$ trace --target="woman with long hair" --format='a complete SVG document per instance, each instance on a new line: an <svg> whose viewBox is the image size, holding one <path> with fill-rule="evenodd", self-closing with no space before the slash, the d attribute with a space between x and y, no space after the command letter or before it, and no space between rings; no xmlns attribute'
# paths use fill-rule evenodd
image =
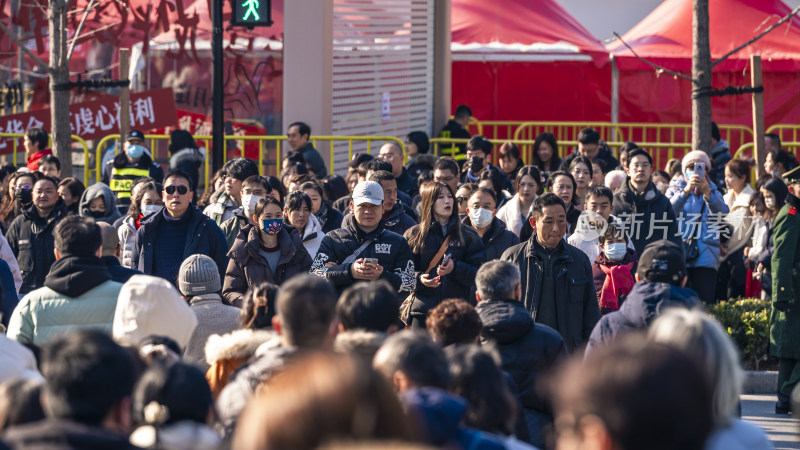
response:
<svg viewBox="0 0 800 450"><path fill-rule="evenodd" d="M411 228L404 234L412 250L417 282L413 301L410 307L409 324L416 328L424 328L428 311L435 307L442 301L449 298L461 298L474 303L473 288L477 271L485 257L484 245L477 233L459 220L458 209L455 204L454 193L446 183L433 182L423 186L421 194L421 219L419 224Z"/></svg>
<svg viewBox="0 0 800 450"><path fill-rule="evenodd" d="M536 136L534 143L532 165L536 166L541 171L546 173L558 171L562 161L558 154L558 146L556 138L552 133L544 132Z"/></svg>
<svg viewBox="0 0 800 450"><path fill-rule="evenodd" d="M594 169L591 161L587 158L583 156L576 156L571 162L568 169L569 173L573 176L576 184L575 195L578 201L578 203L574 206L579 210L583 210L587 193L594 175Z"/></svg>

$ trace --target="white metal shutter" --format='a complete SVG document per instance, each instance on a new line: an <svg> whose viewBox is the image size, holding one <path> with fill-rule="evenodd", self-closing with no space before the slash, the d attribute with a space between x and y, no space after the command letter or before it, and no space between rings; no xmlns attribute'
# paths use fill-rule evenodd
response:
<svg viewBox="0 0 800 450"><path fill-rule="evenodd" d="M385 135L403 138L409 131L420 130L431 135L433 119L434 0L334 0L333 43L332 129L334 135ZM347 143L335 145L334 164L337 173L344 173L349 150ZM353 152L364 152L368 146L362 142L354 142ZM371 146L371 153L377 154L381 142ZM387 100L388 112L384 110Z"/></svg>

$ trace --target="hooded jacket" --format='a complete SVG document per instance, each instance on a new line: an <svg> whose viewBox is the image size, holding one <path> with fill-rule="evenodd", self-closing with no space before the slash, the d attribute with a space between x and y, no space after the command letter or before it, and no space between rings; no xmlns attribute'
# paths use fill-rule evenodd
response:
<svg viewBox="0 0 800 450"><path fill-rule="evenodd" d="M189 256L196 254L201 254L211 257L217 264L221 280L225 275L225 269L228 265L227 246L223 233L214 221L204 215L195 206L190 205L186 213L188 217L188 233L182 255L170 255L180 261L177 266ZM135 243L132 254L132 266L146 274L153 274L153 265L156 252L160 250L155 248L156 237L165 219L166 210L162 209L159 213L154 213L143 220L135 238ZM178 274L165 274L165 279L176 280Z"/></svg>
<svg viewBox="0 0 800 450"><path fill-rule="evenodd" d="M409 215L405 211L400 202L398 202L392 209L389 215L383 221L384 229L402 235L409 229L418 223ZM341 226L346 228L352 226L354 221L353 213L348 212L344 217Z"/></svg>
<svg viewBox="0 0 800 450"><path fill-rule="evenodd" d="M82 195L79 204L78 212L81 217L90 217L99 222L104 222L111 225L122 216L117 207L116 200L114 194L106 184L102 183L95 183L87 188ZM105 208L103 215L99 217L94 216L89 210L89 204L98 197L103 197Z"/></svg>
<svg viewBox="0 0 800 450"><path fill-rule="evenodd" d="M137 346L147 337L153 335L165 336L175 340L182 350L186 347L198 322L196 317L187 303L180 295L174 286L162 278L143 275L136 275L123 285L119 292L112 328L112 338L121 345Z"/></svg>
<svg viewBox="0 0 800 450"><path fill-rule="evenodd" d="M212 392L212 396L216 399L231 377L240 367L251 359L262 344L271 339L277 339L277 334L271 330L262 330L240 329L224 335L211 335L205 343L205 360L209 368L205 375Z"/></svg>
<svg viewBox="0 0 800 450"><path fill-rule="evenodd" d="M94 256L86 257L64 255L53 266L45 281L45 286L30 293L22 299L12 315L7 334L9 338L22 342L29 342L39 345L52 338L80 328L91 328L110 331L115 312L116 303L122 284L112 281L105 266L100 259Z"/></svg>
<svg viewBox="0 0 800 450"><path fill-rule="evenodd" d="M205 374L210 367L205 358L205 348L208 338L213 335L220 335L233 332L241 327L241 309L223 304L222 299L216 292L192 297L189 301L190 307L196 316L198 323L184 351L183 360L198 367Z"/></svg>
<svg viewBox="0 0 800 450"><path fill-rule="evenodd" d="M17 259L23 280L18 294L23 295L42 286L51 266L55 262L54 249L55 248L53 231L56 225L66 214L66 208L63 200L59 199L53 209L46 218L41 218L33 205L22 209L22 213L14 219L6 235L12 251Z"/></svg>
<svg viewBox="0 0 800 450"><path fill-rule="evenodd" d="M378 264L384 268L381 278L389 282L396 291L402 295L407 295L414 291L416 283L415 268L410 247L405 239L400 235L384 229L382 223L373 231L366 233L354 222L351 226L332 231L324 237L310 269L310 273L326 279L332 283L339 293L359 280L352 277L351 264L344 264L345 260L365 243L370 242L359 255L358 258L374 258L378 260ZM336 263L331 267L325 267L328 262Z"/></svg>
<svg viewBox="0 0 800 450"><path fill-rule="evenodd" d="M729 211L721 194L712 180L710 183L710 198L706 201L702 194L686 194L684 190L687 184L685 177L681 175L672 181L666 195L669 199L674 209L675 214L683 217L680 232L683 239L689 239L693 234L698 237L697 244L700 255L696 260L687 262L687 268L701 267L717 269L719 265L721 225L724 219L718 215L726 215ZM718 220L712 221L712 214L717 216Z"/></svg>
<svg viewBox="0 0 800 450"><path fill-rule="evenodd" d="M491 434L461 425L462 420L467 408L467 402L461 398L442 390L430 387L408 389L399 394L401 402L410 415L417 420L423 435L424 443L442 448L455 448L475 450L490 450L506 448L498 438Z"/></svg>
<svg viewBox="0 0 800 450"><path fill-rule="evenodd" d="M313 214L309 214L309 219L303 231L301 239L304 247L312 259L314 259L318 251L322 241L325 235L319 222Z"/></svg>
<svg viewBox="0 0 800 450"><path fill-rule="evenodd" d="M694 308L701 306L701 301L693 290L668 284L643 281L639 281L635 284L618 311L612 312L602 317L592 331L586 351L587 355L596 347L607 343L629 332L648 327L665 309L672 307Z"/></svg>
<svg viewBox="0 0 800 450"><path fill-rule="evenodd" d="M536 392L536 384L538 377L567 355L564 340L558 332L544 324L535 324L530 314L521 302L514 300L486 300L479 302L476 308L483 324L480 339L482 345L493 343L500 354L502 370L510 375L517 387L518 395L523 407L551 415L551 410L545 399Z"/></svg>
<svg viewBox="0 0 800 450"><path fill-rule="evenodd" d="M630 185L629 176L618 191L614 194L613 205L615 220L621 223L626 223L625 228L629 235L637 254L641 255L648 244L657 240L664 239L670 240L678 245L682 245L676 218L676 214L668 198L659 191L651 181L642 195L637 195ZM634 231L630 222L637 226ZM654 232L650 234L651 224Z"/></svg>
<svg viewBox="0 0 800 450"><path fill-rule="evenodd" d="M490 226L481 239L484 245L485 251L485 261L498 260L506 250L511 247L520 244L520 240L515 234L508 230L506 224L501 220L496 217L494 217ZM468 216L462 219L462 224L471 227L472 223Z"/></svg>
<svg viewBox="0 0 800 450"><path fill-rule="evenodd" d="M283 226L278 235L278 245L280 249L280 255L274 274L270 268L265 258L259 254L260 244L260 230L254 226L248 226L242 230L228 254L229 260L224 281L222 293L226 301L232 305L241 307L242 300L248 287L265 282L269 282L279 285L296 275L308 272L311 266L312 260L302 243L296 230L289 226Z"/></svg>
<svg viewBox="0 0 800 450"><path fill-rule="evenodd" d="M416 289L416 300L411 307L412 315L424 322L428 312L444 300L451 298L458 298L465 299L474 305L474 295L471 290L475 284L475 276L479 267L486 259L482 240L473 229L464 225L454 215L446 225L446 233L443 232L443 225L436 220L431 223L425 240L425 244L421 253L413 253L413 260L415 269ZM452 236L445 252L454 263L454 268L450 273L441 277L441 284L435 288L425 286L420 279L441 247L445 239L444 234ZM413 236L421 232L421 225L416 225L406 232L405 237L409 242ZM456 227L460 227L464 243L459 243L454 239ZM431 277L435 277L440 260L428 273Z"/></svg>
<svg viewBox="0 0 800 450"><path fill-rule="evenodd" d="M205 160L206 154L205 148L185 147L187 148L176 149L172 154L169 161L169 166L170 170L180 170L188 174L191 179L191 186L194 190L198 185L198 170Z"/></svg>
<svg viewBox="0 0 800 450"><path fill-rule="evenodd" d="M255 357L234 374L227 386L221 392L216 403L219 420L225 430L225 434L229 436L233 431L239 416L258 386L270 379L303 351L299 347L283 345L280 336L276 337L265 342L257 349Z"/></svg>

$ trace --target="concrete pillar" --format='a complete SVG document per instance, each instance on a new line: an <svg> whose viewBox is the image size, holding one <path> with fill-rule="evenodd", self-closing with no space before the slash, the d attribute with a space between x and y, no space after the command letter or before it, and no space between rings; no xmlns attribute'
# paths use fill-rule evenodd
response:
<svg viewBox="0 0 800 450"><path fill-rule="evenodd" d="M431 137L438 137L439 132L447 122L451 114L452 90L452 60L450 47L451 43L451 0L436 0L435 5L435 26L434 37L435 41L434 50L434 108L433 113L434 123Z"/></svg>
<svg viewBox="0 0 800 450"><path fill-rule="evenodd" d="M333 0L284 0L284 37L283 120L284 130L292 122L303 121L311 127L312 135L330 135L332 130L332 58L333 36ZM321 155L325 161L327 169L331 168L330 153L327 144L318 143ZM283 150L288 151L288 145Z"/></svg>

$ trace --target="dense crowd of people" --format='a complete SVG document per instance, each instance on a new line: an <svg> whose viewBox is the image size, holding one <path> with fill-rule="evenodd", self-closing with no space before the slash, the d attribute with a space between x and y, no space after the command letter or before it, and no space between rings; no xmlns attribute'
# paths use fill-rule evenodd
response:
<svg viewBox="0 0 800 450"><path fill-rule="evenodd" d="M468 136L469 108L461 106L441 135L470 140L452 156L432 156L426 133L410 132L405 149L388 142L376 154L355 154L345 176L329 175L304 122L293 123L286 129L290 150L277 177L260 176L257 163L247 158L230 159L199 194L199 169L205 155L185 130L171 133L169 171L155 161L142 132L134 130L105 164L101 182L86 186L75 178L60 179L60 162L46 147L48 134L34 127L25 134L28 167L0 166L0 316L5 333L0 335L0 448L310 449L315 448L608 448L771 449L763 430L738 418L743 372L734 343L703 307L731 297L755 296L772 300L770 353L779 360L776 413L790 413L792 391L800 379L800 308L794 304L800 289L794 269L800 262L800 167L773 135L765 175L750 185L751 161L733 159L715 127L713 152L693 151L657 172L651 153L629 142L615 154L591 127L580 131L577 148L562 159L554 134L537 135L529 162L512 142L498 148L483 136Z"/></svg>

